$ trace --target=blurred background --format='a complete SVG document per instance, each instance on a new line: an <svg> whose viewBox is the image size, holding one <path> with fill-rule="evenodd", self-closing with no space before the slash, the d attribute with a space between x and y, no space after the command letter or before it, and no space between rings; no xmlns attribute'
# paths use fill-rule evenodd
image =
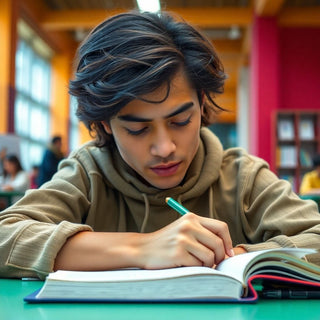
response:
<svg viewBox="0 0 320 320"><path fill-rule="evenodd" d="M243 147L253 154L265 159L276 174L290 181L297 190L303 174L312 168L311 157L320 151L320 1L316 0L171 0L156 2L151 8L152 0L147 0L145 4L132 0L0 0L0 69L0 151L6 150L18 153L25 171L40 163L45 149L52 136L59 135L63 141L63 152L67 154L76 147L91 139L86 130L74 116L75 102L69 97L67 87L72 75L73 60L77 46L92 28L109 16L132 9L139 9L143 11L162 10L172 12L201 29L213 43L224 65L228 77L224 94L217 98L217 103L230 111L221 114L210 128L219 136L225 148L236 146Z"/></svg>

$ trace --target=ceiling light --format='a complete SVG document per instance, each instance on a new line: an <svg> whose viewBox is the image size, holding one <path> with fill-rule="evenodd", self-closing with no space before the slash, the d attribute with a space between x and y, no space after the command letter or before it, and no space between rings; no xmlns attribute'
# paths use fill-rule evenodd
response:
<svg viewBox="0 0 320 320"><path fill-rule="evenodd" d="M159 0L137 0L137 4L140 11L145 12L145 11L150 12L159 12L161 8L160 9L160 4Z"/></svg>
<svg viewBox="0 0 320 320"><path fill-rule="evenodd" d="M241 37L241 33L240 28L236 25L232 25L229 32L229 38L232 40L236 40L240 38Z"/></svg>

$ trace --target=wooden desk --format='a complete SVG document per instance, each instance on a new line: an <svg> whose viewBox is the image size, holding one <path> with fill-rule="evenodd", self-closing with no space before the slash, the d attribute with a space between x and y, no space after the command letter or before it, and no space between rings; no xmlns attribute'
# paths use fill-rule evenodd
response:
<svg viewBox="0 0 320 320"><path fill-rule="evenodd" d="M190 319L203 320L211 319L224 320L248 320L252 319L257 320L269 319L293 320L297 319L320 320L320 300L261 300L255 304L230 304L226 303L204 304L187 304L183 303L165 304L101 304L97 303L47 304L28 304L23 301L24 297L42 286L42 281L27 281L0 279L0 319L9 320L38 320L42 319L51 320L94 320L98 319L127 320L156 320L161 319L168 320L175 319L186 320Z"/></svg>

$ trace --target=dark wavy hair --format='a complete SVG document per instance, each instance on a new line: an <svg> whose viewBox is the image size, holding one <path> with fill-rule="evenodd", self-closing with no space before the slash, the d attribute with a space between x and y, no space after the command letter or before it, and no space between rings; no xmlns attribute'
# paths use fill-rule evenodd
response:
<svg viewBox="0 0 320 320"><path fill-rule="evenodd" d="M77 62L74 80L70 81L69 90L70 94L77 98L78 106L76 114L89 130L90 134L96 138L96 144L101 147L109 144L112 139L104 130L101 121L109 122L124 106L134 99L141 99L141 96L154 91L164 84L168 85L168 96L170 88L170 81L177 71L182 67L191 84L197 92L200 104L204 103L204 115L202 119L202 125L209 125L212 113L224 109L217 105L214 100L215 95L223 92L224 82L226 78L223 67L212 45L208 39L192 26L180 19L180 22L167 13L141 13L132 11L114 16L106 20L92 30L88 36L79 47L77 53ZM161 101L151 101L155 103L164 101L166 97Z"/></svg>

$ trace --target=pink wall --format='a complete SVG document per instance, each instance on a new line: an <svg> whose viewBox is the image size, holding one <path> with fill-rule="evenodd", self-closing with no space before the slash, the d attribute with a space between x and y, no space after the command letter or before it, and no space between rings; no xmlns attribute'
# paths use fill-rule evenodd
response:
<svg viewBox="0 0 320 320"><path fill-rule="evenodd" d="M273 142L273 116L276 110L281 109L320 109L320 29L302 28L279 28L276 18L260 18L256 17L253 25L251 58L250 65L250 148L250 152L264 159L269 163L272 170L274 170L273 162L275 149Z"/></svg>
<svg viewBox="0 0 320 320"><path fill-rule="evenodd" d="M280 31L280 54L281 58L280 69L280 109L320 109L320 29L302 28L282 28Z"/></svg>
<svg viewBox="0 0 320 320"><path fill-rule="evenodd" d="M277 24L275 18L256 18L253 28L253 34L250 67L250 90L251 94L250 101L250 152L266 160L271 164L274 155L270 151L272 148L271 144L272 126L272 121L273 111L279 108L279 34Z"/></svg>

